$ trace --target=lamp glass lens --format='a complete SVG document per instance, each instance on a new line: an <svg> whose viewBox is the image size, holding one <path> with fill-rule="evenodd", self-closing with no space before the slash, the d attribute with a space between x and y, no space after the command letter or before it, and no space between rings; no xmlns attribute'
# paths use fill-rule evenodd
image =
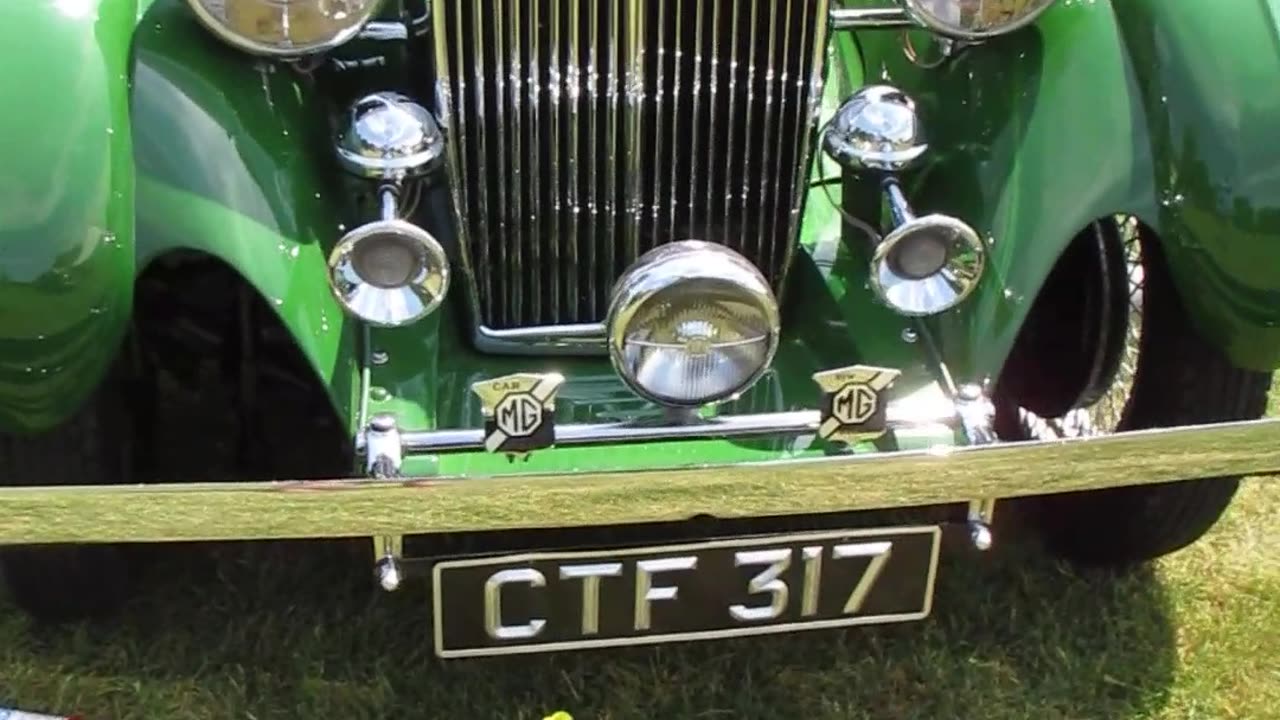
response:
<svg viewBox="0 0 1280 720"><path fill-rule="evenodd" d="M263 52L283 54L308 52L324 48L339 38L364 25L382 0L192 0L204 10L206 22L212 21L220 27L214 29L239 40L246 45Z"/></svg>
<svg viewBox="0 0 1280 720"><path fill-rule="evenodd" d="M745 390L770 359L773 332L765 309L736 287L708 278L689 282L657 292L646 300L628 320L625 332L623 359L632 381L657 401L682 405L698 405L728 398Z"/></svg>
<svg viewBox="0 0 1280 720"><path fill-rule="evenodd" d="M913 0L916 11L931 25L944 32L963 35L994 35L1019 27L1027 21L1045 10L1055 0Z"/></svg>
<svg viewBox="0 0 1280 720"><path fill-rule="evenodd" d="M367 283L379 288L395 288L407 285L418 275L423 262L418 250L409 239L399 235L385 234L368 238L352 249L351 262L357 274Z"/></svg>

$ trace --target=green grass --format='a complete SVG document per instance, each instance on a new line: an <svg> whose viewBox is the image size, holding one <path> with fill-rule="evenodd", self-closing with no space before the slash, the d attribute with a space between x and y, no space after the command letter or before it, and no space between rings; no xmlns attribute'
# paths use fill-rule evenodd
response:
<svg viewBox="0 0 1280 720"><path fill-rule="evenodd" d="M1280 486L1258 479L1246 485L1224 521L1203 542L1141 571L1123 577L1073 574L1025 545L1007 543L988 555L955 552L944 558L934 617L918 624L670 647L588 652L545 657L440 663L430 653L427 597L419 585L391 597L372 591L366 546L346 544L235 546L160 550L146 582L146 594L115 623L57 628L35 627L0 600L0 700L37 710L84 713L90 718L239 718L540 717L562 708L581 718L1112 718L1280 718L1280 505ZM1280 393L1274 393L1271 412L1280 414Z"/></svg>

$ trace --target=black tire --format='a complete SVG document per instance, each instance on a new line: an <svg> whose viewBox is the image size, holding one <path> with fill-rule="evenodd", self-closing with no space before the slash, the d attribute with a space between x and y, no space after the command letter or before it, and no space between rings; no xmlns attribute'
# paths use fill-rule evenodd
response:
<svg viewBox="0 0 1280 720"><path fill-rule="evenodd" d="M1161 252L1150 231L1132 225L1133 241L1141 242L1141 326L1135 374L1116 430L1128 430L1236 421L1260 418L1265 410L1271 374L1236 368L1220 350L1203 339L1193 328ZM1224 477L1044 497L1038 504L1037 516L1047 548L1054 554L1079 565L1121 567L1139 564L1179 550L1197 541L1220 519L1238 489L1239 477ZM1129 298L1128 287L1121 297Z"/></svg>
<svg viewBox="0 0 1280 720"><path fill-rule="evenodd" d="M81 485L126 483L132 480L131 422L118 384L109 381L69 420L50 432L29 436L0 435L0 476L11 485ZM130 594L134 574L124 547L113 545L9 546L0 551L0 564L13 602L37 620L56 622L102 617L118 610Z"/></svg>

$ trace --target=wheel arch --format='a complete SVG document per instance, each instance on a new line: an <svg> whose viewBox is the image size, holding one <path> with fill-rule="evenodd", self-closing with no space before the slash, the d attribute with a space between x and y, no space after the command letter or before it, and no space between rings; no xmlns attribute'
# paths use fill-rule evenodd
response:
<svg viewBox="0 0 1280 720"><path fill-rule="evenodd" d="M180 3L156 2L138 29L132 111L136 130L138 261L140 270L177 251L198 251L220 260L235 271L279 317L345 424L353 422L357 405L359 326L342 311L329 289L327 255L351 211L350 194L330 158L326 99L308 79L281 66L258 61L222 45L201 28Z"/></svg>

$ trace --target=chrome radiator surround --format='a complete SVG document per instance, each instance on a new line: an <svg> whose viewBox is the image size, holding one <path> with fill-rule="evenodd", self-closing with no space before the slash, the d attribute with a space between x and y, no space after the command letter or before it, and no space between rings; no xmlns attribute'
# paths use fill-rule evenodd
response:
<svg viewBox="0 0 1280 720"><path fill-rule="evenodd" d="M470 306L478 344L489 351L600 352L609 291L615 279L639 255L658 244L692 237L731 246L757 265L779 292L797 240L804 182L814 145L829 29L827 0L433 0L439 111L447 136L446 164L460 246L461 283Z"/></svg>

